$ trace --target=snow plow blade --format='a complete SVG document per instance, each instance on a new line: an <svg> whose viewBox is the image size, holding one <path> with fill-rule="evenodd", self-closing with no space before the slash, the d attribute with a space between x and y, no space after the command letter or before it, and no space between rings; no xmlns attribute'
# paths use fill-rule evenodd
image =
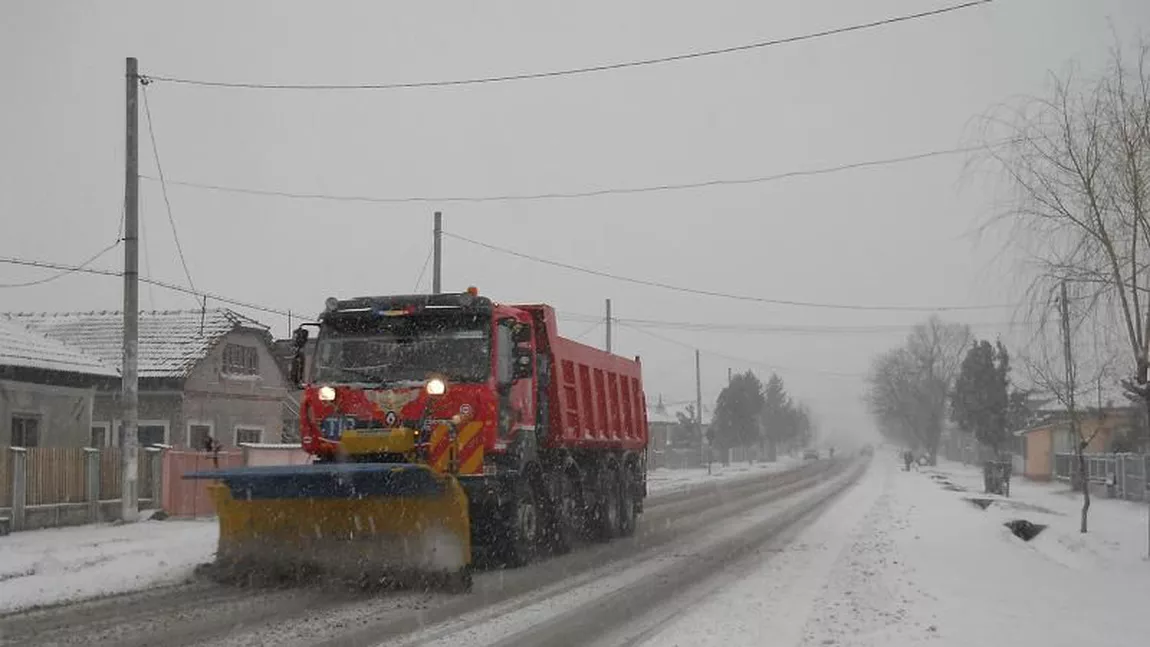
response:
<svg viewBox="0 0 1150 647"><path fill-rule="evenodd" d="M313 465L252 467L185 474L184 478L216 480L209 488L219 518L219 541L216 561L208 572L218 579L237 581L311 579L318 575L354 580L369 586L438 586L455 590L469 590L471 567L470 524L467 498L456 478L439 474L424 466L411 464L317 464Z"/></svg>

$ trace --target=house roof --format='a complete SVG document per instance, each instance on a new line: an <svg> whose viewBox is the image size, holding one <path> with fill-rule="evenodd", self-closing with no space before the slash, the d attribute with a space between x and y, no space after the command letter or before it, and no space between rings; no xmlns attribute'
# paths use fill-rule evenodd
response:
<svg viewBox="0 0 1150 647"><path fill-rule="evenodd" d="M144 378L185 378L195 365L206 357L220 337L235 330L249 330L270 336L268 327L228 309L220 309L144 311L139 315L139 377ZM57 313L11 313L7 315L10 322L24 324L30 330L83 351L98 358L118 371L122 364L123 314L117 311L94 311Z"/></svg>
<svg viewBox="0 0 1150 647"><path fill-rule="evenodd" d="M0 365L110 377L120 375L115 367L105 362L98 357L87 353L80 349L35 332L18 322L0 318Z"/></svg>

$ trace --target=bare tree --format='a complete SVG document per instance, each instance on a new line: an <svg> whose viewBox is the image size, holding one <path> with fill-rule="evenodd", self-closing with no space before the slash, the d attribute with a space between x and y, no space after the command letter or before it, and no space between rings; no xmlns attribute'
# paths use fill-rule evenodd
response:
<svg viewBox="0 0 1150 647"><path fill-rule="evenodd" d="M1038 353L1023 358L1031 380L1039 388L1053 396L1066 409L1066 422L1069 426L1083 497L1080 519L1080 533L1088 532L1088 517L1091 501L1085 452L1103 426L1101 417L1106 414L1102 395L1107 383L1116 384L1112 371L1113 357L1096 351L1086 354L1086 361L1077 361L1075 357L1083 354L1075 352L1074 333L1071 323L1071 307L1060 294L1059 308L1063 311L1060 343L1062 347L1060 360L1052 359L1047 343L1038 343ZM1090 415L1089 409L1094 409L1093 415L1100 417L1088 432L1083 426L1084 412Z"/></svg>
<svg viewBox="0 0 1150 647"><path fill-rule="evenodd" d="M965 325L944 322L935 315L925 322L914 327L904 346L887 352L876 358L869 379L868 404L885 435L916 449L926 449L931 464L935 463L950 391L958 372L965 349L972 341L971 331Z"/></svg>
<svg viewBox="0 0 1150 647"><path fill-rule="evenodd" d="M1048 322L1051 297L1060 283L1069 282L1079 300L1089 306L1078 309L1078 317L1088 316L1098 307L1114 312L1127 348L1125 387L1150 412L1150 251L1150 43L1141 41L1132 62L1117 44L1105 71L1096 77L1080 79L1072 73L1052 77L1050 96L996 109L983 122L989 157L1005 174L1013 191L1005 212L999 215L1014 226L1014 242L1031 255L1039 270L1031 288L1031 306L1039 311L1039 323ZM1006 128L1008 140L991 142L989 135Z"/></svg>

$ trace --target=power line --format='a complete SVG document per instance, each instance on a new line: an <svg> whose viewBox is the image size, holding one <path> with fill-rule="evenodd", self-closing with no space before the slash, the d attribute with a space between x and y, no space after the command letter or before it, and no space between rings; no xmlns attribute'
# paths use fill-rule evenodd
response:
<svg viewBox="0 0 1150 647"><path fill-rule="evenodd" d="M433 245L429 250L419 274L416 281L413 291L418 293L419 287L425 274L426 270L433 255L434 249Z"/></svg>
<svg viewBox="0 0 1150 647"><path fill-rule="evenodd" d="M865 168L899 164L936 157L975 152L998 146L1011 140L982 145L934 150L901 156L875 159L824 167L797 170L768 175L739 178L723 178L681 183L666 183L633 187L609 187L579 191L526 194L502 194L467 196L376 196L280 191L176 180L168 180L167 184L218 192L292 199L381 204L425 203L474 203L577 199L622 194L637 194L766 183L801 177L815 176ZM156 176L140 175L143 180L160 181Z"/></svg>
<svg viewBox="0 0 1150 647"><path fill-rule="evenodd" d="M395 90L462 86L532 80L588 74L657 65L725 55L811 40L882 27L894 24L932 17L988 4L991 0L975 0L937 9L898 16L798 35L713 49L701 50L666 56L546 71L508 74L482 77L406 82L351 84L323 84L214 81L158 75L144 77L150 81L208 87L242 89L327 91L336 90Z"/></svg>
<svg viewBox="0 0 1150 647"><path fill-rule="evenodd" d="M0 288L15 288L35 286L44 284L74 273L82 271L105 254L119 246L123 240L122 236L118 235L116 241L101 250L89 258L73 268L67 269L62 269L57 273L41 279L19 283L10 283L0 284Z"/></svg>
<svg viewBox="0 0 1150 647"><path fill-rule="evenodd" d="M713 323L650 319L614 318L614 320L634 327L715 333L812 334L904 334L911 330L914 324L884 324L845 326L829 326L804 324L782 325L739 323ZM973 322L965 324L974 327L1005 326L1003 327L1025 326L1025 322L1001 321L1003 322ZM581 321L593 322L597 316L588 314L560 311L565 318Z"/></svg>
<svg viewBox="0 0 1150 647"><path fill-rule="evenodd" d="M593 332L605 323L605 318L600 318L590 327L585 330L581 333L571 338L576 341L581 340Z"/></svg>
<svg viewBox="0 0 1150 647"><path fill-rule="evenodd" d="M648 330L619 322L625 327L640 333L667 343L698 351L704 354L745 365L756 366L777 372L791 372L808 373L839 378L848 378L855 379L865 377L865 374L837 372L814 369L803 369L783 366L771 363L763 362L721 353L654 333Z"/></svg>
<svg viewBox="0 0 1150 647"><path fill-rule="evenodd" d="M828 309L866 311L937 312L1013 308L1013 305L936 306L900 306L866 305L824 303L779 299L737 294L679 286L663 282L629 277L531 255L486 243L444 231L442 235L490 250L539 263L573 271L628 283L683 293L767 304Z"/></svg>
<svg viewBox="0 0 1150 647"><path fill-rule="evenodd" d="M288 316L288 311L260 305L224 296L214 293L196 290L148 277L141 276L138 280L143 283L194 296L201 298L205 297L226 304L275 315ZM82 273L114 277L123 277L123 272L99 268L91 268L52 262L35 260L4 256L0 256L0 263L4 263L39 268L63 270Z"/></svg>
<svg viewBox="0 0 1150 647"><path fill-rule="evenodd" d="M141 91L148 130L162 192L163 199L166 207L167 217L170 224L178 254L189 288L195 292L195 285L190 273L178 234L168 194L167 187L161 163L153 127L153 122L149 105L147 88L148 82L141 80Z"/></svg>

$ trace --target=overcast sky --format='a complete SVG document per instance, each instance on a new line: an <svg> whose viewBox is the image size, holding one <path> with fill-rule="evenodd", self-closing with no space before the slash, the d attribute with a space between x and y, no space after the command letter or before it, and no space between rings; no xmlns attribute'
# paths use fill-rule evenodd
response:
<svg viewBox="0 0 1150 647"><path fill-rule="evenodd" d="M392 197L536 194L763 176L968 145L971 121L999 101L1042 91L1048 72L1075 60L1087 71L1102 66L1114 36L1150 28L1150 4L1143 0L998 0L990 5L862 32L673 64L532 81L411 90L305 92L206 88L157 82L147 89L163 171L167 179L291 192ZM407 2L56 2L0 0L0 171L1 255L77 264L116 239L123 197L124 57L138 56L141 74L225 81L341 84L420 81L531 72L662 56L807 33L946 6L948 0L727 0ZM973 237L996 196L991 182L963 175L965 156L955 156L757 184L564 200L374 204L247 196L170 185L171 207L196 288L282 309L315 314L325 297L412 292L430 249L431 212L443 210L446 231L503 247L612 273L697 288L780 299L854 305L940 306L1013 303L1024 286L998 235ZM693 346L703 349L703 398L712 403L731 368L766 375L774 365L797 396L811 403L824 430L869 429L860 380L873 355L895 344L924 313L839 310L778 306L683 294L574 273L447 239L443 286L450 291L475 285L497 301L549 302L560 310L564 334L588 332L610 296L617 317L764 326L855 327L854 331L744 333L615 327L615 351L643 356L648 400L684 401L694 397ZM43 285L0 290L0 311L120 309L120 283L116 278L73 275ZM158 182L141 181L145 275L185 285ZM948 313L947 318L975 323L979 335L1018 338L1013 309ZM143 286L142 308L192 308L190 296ZM46 272L0 264L0 284L42 278ZM146 129L141 140L141 174L157 175ZM286 318L251 313L285 336ZM93 265L115 269L123 260L119 248ZM603 344L602 326L587 333L584 342Z"/></svg>

